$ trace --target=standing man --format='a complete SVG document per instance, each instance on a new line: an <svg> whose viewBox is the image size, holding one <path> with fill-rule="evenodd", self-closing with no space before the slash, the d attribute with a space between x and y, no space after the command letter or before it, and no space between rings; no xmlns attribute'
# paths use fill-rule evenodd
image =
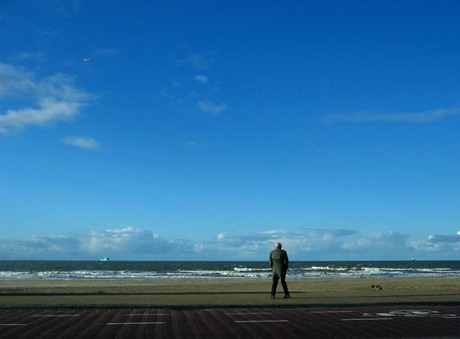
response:
<svg viewBox="0 0 460 339"><path fill-rule="evenodd" d="M290 298L286 281L285 280L289 262L287 252L284 250L282 250L282 246L280 242L276 242L275 245L275 249L270 252L269 261L270 266L272 270L272 276L273 278L271 294L271 298L275 298L276 291L279 278L281 282L284 292L284 298Z"/></svg>

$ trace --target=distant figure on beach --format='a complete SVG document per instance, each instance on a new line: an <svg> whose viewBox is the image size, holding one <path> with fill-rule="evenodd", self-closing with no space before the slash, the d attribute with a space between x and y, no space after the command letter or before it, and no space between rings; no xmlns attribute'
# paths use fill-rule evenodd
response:
<svg viewBox="0 0 460 339"><path fill-rule="evenodd" d="M290 298L290 297L286 281L286 275L289 263L288 255L286 251L282 249L282 244L278 241L275 245L275 249L270 252L269 261L270 266L272 270L272 278L273 278L271 294L271 298L275 298L276 291L279 278L281 282L284 292L284 298Z"/></svg>

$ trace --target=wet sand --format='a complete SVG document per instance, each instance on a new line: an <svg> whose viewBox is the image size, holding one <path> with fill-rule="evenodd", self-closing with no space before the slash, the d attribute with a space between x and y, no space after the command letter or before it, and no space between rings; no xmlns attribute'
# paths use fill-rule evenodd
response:
<svg viewBox="0 0 460 339"><path fill-rule="evenodd" d="M390 278L380 279L363 278L359 279L288 280L291 298L285 300L279 283L276 300L270 298L271 280L119 280L101 281L97 280L43 281L0 281L0 307L163 307L193 307L290 306L340 306L390 304L460 304L460 278L450 278L442 279L434 278L394 279ZM382 290L374 289L371 285L380 285Z"/></svg>

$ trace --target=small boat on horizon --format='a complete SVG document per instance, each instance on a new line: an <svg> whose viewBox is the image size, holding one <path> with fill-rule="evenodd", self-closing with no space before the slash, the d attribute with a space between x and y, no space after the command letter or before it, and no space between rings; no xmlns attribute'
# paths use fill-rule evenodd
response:
<svg viewBox="0 0 460 339"><path fill-rule="evenodd" d="M106 258L101 258L100 261L109 261L110 260L109 257L104 257Z"/></svg>

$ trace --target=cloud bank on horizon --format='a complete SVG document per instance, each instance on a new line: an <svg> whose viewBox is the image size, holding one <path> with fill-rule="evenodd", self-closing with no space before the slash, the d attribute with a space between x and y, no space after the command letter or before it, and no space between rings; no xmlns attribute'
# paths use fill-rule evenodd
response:
<svg viewBox="0 0 460 339"><path fill-rule="evenodd" d="M431 260L435 257L439 260L457 260L456 254L460 249L460 232L448 235L430 235L424 240L408 241L409 235L404 233L391 231L367 234L361 234L354 230L322 229L307 229L296 232L290 232L283 230L272 230L251 234L230 236L223 232L217 234L213 240L197 243L184 239L164 239L153 231L131 226L124 228L42 236L33 236L23 240L14 240L0 239L0 257L6 260L46 260L58 258L62 260L96 260L103 257L109 257L113 260L231 260L239 261L265 260L274 243L280 241L288 252L291 259L296 261L321 260L407 260L414 258L421 260Z"/></svg>

